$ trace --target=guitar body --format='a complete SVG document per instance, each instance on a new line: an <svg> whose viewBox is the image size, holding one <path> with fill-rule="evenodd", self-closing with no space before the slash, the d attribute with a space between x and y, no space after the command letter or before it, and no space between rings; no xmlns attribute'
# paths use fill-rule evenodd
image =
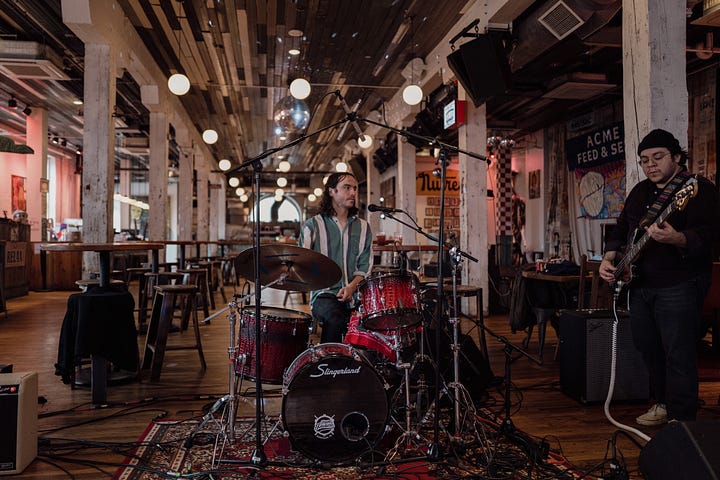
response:
<svg viewBox="0 0 720 480"><path fill-rule="evenodd" d="M616 264L615 278L611 285L614 291L613 293L617 297L624 286L631 282L635 275L634 263L640 255L647 244L652 239L645 229L636 228L633 233L631 241L623 256ZM671 214L677 211L683 210L686 206L689 199L697 195L698 189L698 183L696 178L692 177L687 180L684 186L677 191L673 196L671 201L657 217L653 223L661 226ZM630 267L631 275L629 280L623 280L624 272Z"/></svg>

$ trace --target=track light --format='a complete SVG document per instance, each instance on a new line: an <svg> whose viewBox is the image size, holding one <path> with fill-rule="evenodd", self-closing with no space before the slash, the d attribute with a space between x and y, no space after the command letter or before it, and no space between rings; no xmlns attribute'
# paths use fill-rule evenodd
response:
<svg viewBox="0 0 720 480"><path fill-rule="evenodd" d="M18 106L17 101L14 97L10 97L12 98L8 100L8 107L12 109L17 109Z"/></svg>
<svg viewBox="0 0 720 480"><path fill-rule="evenodd" d="M67 145L67 140L63 138L62 140L61 138L60 144L62 147L66 147Z"/></svg>
<svg viewBox="0 0 720 480"><path fill-rule="evenodd" d="M32 109L28 106L27 106L23 109L23 113L27 116L31 115L32 111Z"/></svg>
<svg viewBox="0 0 720 480"><path fill-rule="evenodd" d="M52 141L53 144L58 144L59 142L59 138L55 136L56 137L53 137L51 141Z"/></svg>

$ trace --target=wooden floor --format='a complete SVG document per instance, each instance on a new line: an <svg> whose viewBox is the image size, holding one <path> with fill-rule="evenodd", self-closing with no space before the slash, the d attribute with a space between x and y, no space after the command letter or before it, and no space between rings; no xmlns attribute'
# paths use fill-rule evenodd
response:
<svg viewBox="0 0 720 480"><path fill-rule="evenodd" d="M54 375L59 333L69 292L32 292L27 296L8 300L8 318L0 317L0 363L12 363L16 372L36 371L39 375L39 393L42 403L39 409L39 435L43 446L45 439L74 439L92 442L134 442L154 418L184 419L202 415L202 408L228 392L228 364L229 324L226 311L214 318L210 324L200 327L208 369L202 373L196 350L168 352L159 382L149 382L146 374L142 381L109 386L108 405L99 407L91 405L89 388L72 389ZM517 428L539 439L545 439L553 450L561 451L580 471L589 471L608 457L612 439L617 436L617 456L623 458L632 478L641 478L637 472L638 447L623 435L615 435L617 430L604 415L602 405L584 405L562 393L559 384L560 362L552 359L556 338L550 328L546 345L546 362L541 366L521 357L512 363L512 420ZM22 478L48 479L63 478L92 479L111 477L122 457L87 446L66 453L87 460L102 460L110 464L101 466L75 464L43 456L36 459L22 474ZM720 370L716 376L702 380L700 394L705 405L700 412L700 419L719 419ZM634 418L649 406L644 403L612 403L609 409L616 421L634 426ZM506 315L486 318L486 324L492 331L517 345L521 343L524 332L511 333ZM505 374L503 344L491 336L487 341L493 374L500 377ZM489 398L485 406L501 416L503 412L502 385L488 388ZM266 412L271 415L278 413L281 402L276 385L267 396ZM263 295L265 305L281 306L285 292L267 289ZM301 304L299 295L291 295L287 308L307 311L307 306ZM253 398L248 398L241 406L241 414L254 415ZM641 428L650 436L660 428ZM586 478L599 478L600 471L596 470ZM530 352L537 353L537 344L532 342ZM142 353L144 336L138 337ZM217 296L219 309L226 306ZM471 334L477 339L477 330Z"/></svg>

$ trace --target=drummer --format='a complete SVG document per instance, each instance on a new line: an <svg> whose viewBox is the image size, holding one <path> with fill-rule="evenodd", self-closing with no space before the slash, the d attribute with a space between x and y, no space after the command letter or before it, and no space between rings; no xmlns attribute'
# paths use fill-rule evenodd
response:
<svg viewBox="0 0 720 480"><path fill-rule="evenodd" d="M358 181L352 173L332 173L328 178L320 203L320 213L306 221L302 228L299 245L321 253L334 261L342 270L342 277L336 284L328 288L311 292L310 302L312 315L317 322L322 324L321 342L341 342L354 306L354 294L358 285L371 271L373 261L371 247L373 236L368 222L358 217L357 199Z"/></svg>

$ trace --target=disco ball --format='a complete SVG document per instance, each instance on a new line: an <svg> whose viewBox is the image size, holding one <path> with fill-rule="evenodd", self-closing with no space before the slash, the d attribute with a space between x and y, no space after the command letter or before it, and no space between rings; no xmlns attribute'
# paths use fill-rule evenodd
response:
<svg viewBox="0 0 720 480"><path fill-rule="evenodd" d="M302 131L308 126L310 119L310 112L308 106L304 101L296 99L291 96L287 96L282 99L275 105L274 112L275 126L288 133L296 133Z"/></svg>

